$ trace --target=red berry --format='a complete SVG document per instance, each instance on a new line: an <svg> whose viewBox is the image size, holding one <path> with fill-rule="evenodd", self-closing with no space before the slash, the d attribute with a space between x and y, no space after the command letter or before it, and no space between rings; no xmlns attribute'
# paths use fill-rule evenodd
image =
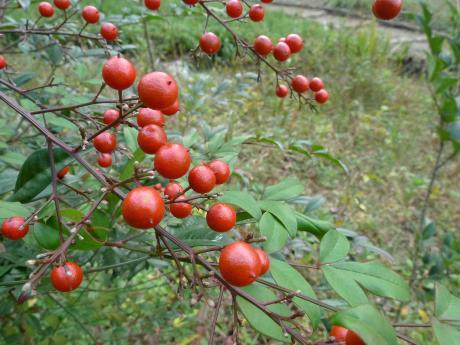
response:
<svg viewBox="0 0 460 345"><path fill-rule="evenodd" d="M330 334L331 337L334 337L336 342L344 342L346 341L346 337L348 333L349 330L346 328L333 325Z"/></svg>
<svg viewBox="0 0 460 345"><path fill-rule="evenodd" d="M100 17L100 14L97 8L93 6L86 6L83 8L82 15L83 19L88 23L90 24L94 24L98 22Z"/></svg>
<svg viewBox="0 0 460 345"><path fill-rule="evenodd" d="M112 164L112 155L110 154L104 153L99 156L98 155L97 161L100 167L107 168L111 166Z"/></svg>
<svg viewBox="0 0 460 345"><path fill-rule="evenodd" d="M165 208L163 200L159 192L152 187L142 186L143 187L138 187L130 191L127 195L122 204L122 213L126 223L135 228L142 229L146 229L151 228L159 224L163 218L165 213Z"/></svg>
<svg viewBox="0 0 460 345"><path fill-rule="evenodd" d="M28 224L24 226L23 225L25 221L26 220L22 217L17 216L6 219L3 223L2 226L2 235L12 240L18 240L26 236L29 230L29 226Z"/></svg>
<svg viewBox="0 0 460 345"><path fill-rule="evenodd" d="M54 14L54 9L50 3L46 2L41 2L38 7L39 12L42 17L52 17Z"/></svg>
<svg viewBox="0 0 460 345"><path fill-rule="evenodd" d="M170 204L170 211L173 216L177 218L185 218L191 215L194 206L189 203L183 202L174 202ZM183 194L176 199L177 201L182 200L186 198Z"/></svg>
<svg viewBox="0 0 460 345"><path fill-rule="evenodd" d="M192 189L193 190L198 193L207 193L211 191L215 187L216 183L216 177L213 171L208 167L204 165L200 165L193 168L189 173L188 178L189 184Z"/></svg>
<svg viewBox="0 0 460 345"><path fill-rule="evenodd" d="M111 23L103 23L100 30L102 37L108 41L115 41L118 35L118 27Z"/></svg>
<svg viewBox="0 0 460 345"><path fill-rule="evenodd" d="M299 93L303 93L307 91L309 88L309 79L302 75L297 75L292 79L291 84L293 90Z"/></svg>
<svg viewBox="0 0 460 345"><path fill-rule="evenodd" d="M168 197L169 200L173 199L178 195L184 191L183 187L178 183L174 182L171 182L166 186L164 191L164 195Z"/></svg>
<svg viewBox="0 0 460 345"><path fill-rule="evenodd" d="M280 39L279 37L278 43L282 42L285 43L286 43L286 38L285 37L281 37Z"/></svg>
<svg viewBox="0 0 460 345"><path fill-rule="evenodd" d="M264 9L261 5L255 4L250 7L249 14L250 19L255 22L258 22L263 20L265 15L264 10Z"/></svg>
<svg viewBox="0 0 460 345"><path fill-rule="evenodd" d="M137 141L140 147L144 152L149 154L153 154L157 152L159 148L167 143L167 136L163 128L152 124L153 125L148 125L142 128L138 133Z"/></svg>
<svg viewBox="0 0 460 345"><path fill-rule="evenodd" d="M374 0L372 8L374 15L378 18L382 20L389 20L393 19L399 15L401 11L402 7L402 0Z"/></svg>
<svg viewBox="0 0 460 345"><path fill-rule="evenodd" d="M346 336L346 345L366 345L364 341L354 332L351 330L349 330Z"/></svg>
<svg viewBox="0 0 460 345"><path fill-rule="evenodd" d="M215 160L210 163L209 163L208 167L214 172L216 179L216 184L220 185L226 183L229 178L231 172L229 167L227 163L223 161L219 160Z"/></svg>
<svg viewBox="0 0 460 345"><path fill-rule="evenodd" d="M109 109L105 111L103 115L103 120L104 124L108 125L111 124L117 120L120 116L120 114L118 110L113 109Z"/></svg>
<svg viewBox="0 0 460 345"><path fill-rule="evenodd" d="M158 126L164 126L164 118L162 112L158 110L154 110L149 108L141 108L137 117L137 124L141 127L143 127L150 124L154 124Z"/></svg>
<svg viewBox="0 0 460 345"><path fill-rule="evenodd" d="M291 50L291 53L298 53L302 50L304 46L304 42L301 36L300 36L296 34L291 34L286 37L286 42L289 46Z"/></svg>
<svg viewBox="0 0 460 345"><path fill-rule="evenodd" d="M283 98L287 96L289 92L289 88L285 85L278 85L276 89L276 94L278 97Z"/></svg>
<svg viewBox="0 0 460 345"><path fill-rule="evenodd" d="M158 173L163 177L171 179L175 179L179 178L183 176L187 173L191 163L191 159L190 155L188 151L183 145L179 144L174 144L170 143L162 146L156 153L154 161L154 166Z"/></svg>
<svg viewBox="0 0 460 345"><path fill-rule="evenodd" d="M209 227L213 230L217 232L226 232L232 229L236 222L236 213L233 207L229 205L222 203L217 203L210 207L207 213L206 220Z"/></svg>
<svg viewBox="0 0 460 345"><path fill-rule="evenodd" d="M275 59L282 62L288 60L291 55L291 52L289 47L286 43L282 42L278 42L275 46L273 52Z"/></svg>
<svg viewBox="0 0 460 345"><path fill-rule="evenodd" d="M81 269L79 265L73 262L67 262L62 266L58 266L52 269L51 274L51 282L54 288L59 291L64 292L69 292L79 287L83 279L83 274Z"/></svg>
<svg viewBox="0 0 460 345"><path fill-rule="evenodd" d="M110 153L114 151L116 147L117 143L117 140L115 135L109 132L102 132L102 133L95 137L93 141L94 147L95 145L96 150L102 153Z"/></svg>
<svg viewBox="0 0 460 345"><path fill-rule="evenodd" d="M0 55L0 70L5 68L7 65L7 63L5 57L2 55Z"/></svg>
<svg viewBox="0 0 460 345"><path fill-rule="evenodd" d="M264 35L259 35L256 39L254 43L254 48L257 53L261 55L265 56L269 54L273 51L273 46L272 42L270 38Z"/></svg>
<svg viewBox="0 0 460 345"><path fill-rule="evenodd" d="M273 0L261 0L262 3L272 3Z"/></svg>
<svg viewBox="0 0 460 345"><path fill-rule="evenodd" d="M140 99L147 107L158 110L166 108L172 105L178 98L179 93L177 84L173 77L163 72L153 72L143 76L138 85L138 94Z"/></svg>
<svg viewBox="0 0 460 345"><path fill-rule="evenodd" d="M154 11L159 9L161 5L161 0L144 0L144 5L149 9Z"/></svg>
<svg viewBox="0 0 460 345"><path fill-rule="evenodd" d="M197 4L199 0L183 0L184 3L188 5L192 5L192 6Z"/></svg>
<svg viewBox="0 0 460 345"><path fill-rule="evenodd" d="M243 12L243 6L240 0L228 0L226 4L226 11L228 15L229 16L233 18L237 18L241 16Z"/></svg>
<svg viewBox="0 0 460 345"><path fill-rule="evenodd" d="M315 92L317 92L324 88L324 84L322 80L319 78L316 77L311 80L309 85L311 90Z"/></svg>
<svg viewBox="0 0 460 345"><path fill-rule="evenodd" d="M56 7L62 10L65 10L69 8L71 4L70 0L54 0L54 3Z"/></svg>
<svg viewBox="0 0 460 345"><path fill-rule="evenodd" d="M136 78L136 71L134 66L131 62L124 58L116 56L111 58L104 64L102 72L102 76L106 84L112 88L120 91L128 88L132 86Z"/></svg>
<svg viewBox="0 0 460 345"><path fill-rule="evenodd" d="M261 264L261 270L259 274L259 276L261 276L268 272L270 266L270 262L269 257L266 252L259 248L254 248L257 254L258 254L259 260Z"/></svg>
<svg viewBox="0 0 460 345"><path fill-rule="evenodd" d="M318 103L323 104L327 102L329 98L329 95L327 91L323 89L315 93L315 99Z"/></svg>
<svg viewBox="0 0 460 345"><path fill-rule="evenodd" d="M222 276L226 281L235 286L245 286L250 284L256 280L261 269L261 265L257 254L252 246L245 242L237 241L227 246L221 251L219 262L219 269Z"/></svg>
<svg viewBox="0 0 460 345"><path fill-rule="evenodd" d="M199 43L202 50L204 52L209 55L213 55L217 53L220 50L221 44L220 40L214 33L210 32L205 32L201 37Z"/></svg>
<svg viewBox="0 0 460 345"><path fill-rule="evenodd" d="M63 179L68 172L69 172L70 168L69 166L65 166L64 168L57 173L57 177L60 179Z"/></svg>
<svg viewBox="0 0 460 345"><path fill-rule="evenodd" d="M170 116L175 115L178 111L179 113L180 107L180 103L178 99L170 106L162 109L161 112L168 116Z"/></svg>

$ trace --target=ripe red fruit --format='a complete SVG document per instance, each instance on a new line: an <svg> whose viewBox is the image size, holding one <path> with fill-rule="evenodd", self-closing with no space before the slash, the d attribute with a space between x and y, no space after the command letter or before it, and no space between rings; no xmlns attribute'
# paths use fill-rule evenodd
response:
<svg viewBox="0 0 460 345"><path fill-rule="evenodd" d="M150 124L154 124L158 126L164 126L164 117L161 111L148 108L141 108L137 117L137 124L141 127L143 127Z"/></svg>
<svg viewBox="0 0 460 345"><path fill-rule="evenodd" d="M252 246L245 242L238 241L226 246L221 252L219 260L219 269L222 276L226 281L235 286L239 286L240 287L248 285L255 281L261 269L261 265L257 254Z"/></svg>
<svg viewBox="0 0 460 345"><path fill-rule="evenodd" d="M69 172L70 168L69 166L65 166L64 168L57 173L57 177L60 179L63 179L68 172Z"/></svg>
<svg viewBox="0 0 460 345"><path fill-rule="evenodd" d="M213 171L208 167L204 165L200 165L193 168L189 173L188 178L189 184L192 189L193 190L198 193L207 193L211 191L215 187L216 181L216 177Z"/></svg>
<svg viewBox="0 0 460 345"><path fill-rule="evenodd" d="M137 140L139 146L144 152L149 154L153 154L157 152L159 148L167 143L167 136L163 128L156 125L148 125L139 130Z"/></svg>
<svg viewBox="0 0 460 345"><path fill-rule="evenodd" d="M220 50L221 44L220 40L214 33L210 32L205 32L201 37L199 43L202 50L204 52L209 55L213 55L217 53Z"/></svg>
<svg viewBox="0 0 460 345"><path fill-rule="evenodd" d="M264 9L261 5L255 4L250 7L249 14L250 19L255 22L258 22L263 20L265 15L264 10Z"/></svg>
<svg viewBox="0 0 460 345"><path fill-rule="evenodd" d="M296 34L291 34L286 37L286 42L289 46L291 50L291 53L298 53L302 50L304 46L304 42L301 36L300 36Z"/></svg>
<svg viewBox="0 0 460 345"><path fill-rule="evenodd" d="M143 187L138 187L130 191L127 195L122 204L122 213L126 223L135 228L142 229L146 229L151 228L159 224L163 218L165 213L165 208L163 200L159 192L152 187L142 186Z"/></svg>
<svg viewBox="0 0 460 345"><path fill-rule="evenodd" d="M62 10L65 10L70 7L71 3L70 0L54 0L54 3L56 7Z"/></svg>
<svg viewBox="0 0 460 345"><path fill-rule="evenodd" d="M177 218L185 218L191 215L194 206L189 203L183 202L174 202L170 204L170 211L173 216ZM175 200L181 200L186 199L185 195L181 195Z"/></svg>
<svg viewBox="0 0 460 345"><path fill-rule="evenodd" d="M144 0L144 5L149 9L154 11L159 9L161 5L161 0Z"/></svg>
<svg viewBox="0 0 460 345"><path fill-rule="evenodd" d="M22 217L16 216L7 219L2 223L2 227L1 231L3 236L8 238L12 240L18 240L26 236L29 230L29 226L28 224L21 228L26 220Z"/></svg>
<svg viewBox="0 0 460 345"><path fill-rule="evenodd" d="M291 55L291 51L289 47L286 43L282 42L278 42L275 46L273 52L275 59L282 62L288 60Z"/></svg>
<svg viewBox="0 0 460 345"><path fill-rule="evenodd" d="M241 16L243 12L243 6L240 0L228 0L226 4L226 11L228 15L229 16L233 18L237 18Z"/></svg>
<svg viewBox="0 0 460 345"><path fill-rule="evenodd" d="M0 70L5 68L7 65L7 63L5 57L2 55L0 55Z"/></svg>
<svg viewBox="0 0 460 345"><path fill-rule="evenodd" d="M164 193L164 195L168 197L170 200L175 198L176 196L184 191L183 187L178 183L174 182L170 182L165 188Z"/></svg>
<svg viewBox="0 0 460 345"><path fill-rule="evenodd" d="M79 265L73 262L67 262L62 266L58 266L52 269L51 274L51 282L54 288L59 291L64 292L69 292L79 287L83 279L83 274L81 269Z"/></svg>
<svg viewBox="0 0 460 345"><path fill-rule="evenodd" d="M172 104L172 105L168 107L161 110L161 112L168 116L170 116L175 115L178 111L179 113L180 107L180 103L178 99Z"/></svg>
<svg viewBox="0 0 460 345"><path fill-rule="evenodd" d="M265 56L269 54L273 51L273 46L272 42L270 38L264 35L259 35L256 39L254 43L254 48L257 53L261 55Z"/></svg>
<svg viewBox="0 0 460 345"><path fill-rule="evenodd" d="M372 8L373 14L378 18L382 20L390 20L396 17L400 14L402 6L402 0L374 0Z"/></svg>
<svg viewBox="0 0 460 345"><path fill-rule="evenodd" d="M208 209L206 219L208 226L213 230L217 232L226 232L232 229L236 222L236 213L233 207L227 204L222 203L218 203L213 205Z"/></svg>
<svg viewBox="0 0 460 345"><path fill-rule="evenodd" d="M309 79L302 75L297 75L292 79L291 84L293 90L299 93L303 93L307 91L309 88Z"/></svg>
<svg viewBox="0 0 460 345"><path fill-rule="evenodd" d="M153 109L160 110L169 107L177 100L179 93L177 84L173 77L163 72L151 72L151 73L144 75L140 81L138 87L138 94L141 101L148 107Z"/></svg>
<svg viewBox="0 0 460 345"><path fill-rule="evenodd" d="M349 330L346 328L339 326L337 326L333 325L330 334L331 337L334 337L336 342L344 342L346 341L346 337L348 333Z"/></svg>
<svg viewBox="0 0 460 345"><path fill-rule="evenodd" d="M351 330L349 330L346 336L346 345L366 345L364 341L354 332Z"/></svg>
<svg viewBox="0 0 460 345"><path fill-rule="evenodd" d="M196 5L198 2L198 0L183 0L184 3L188 5Z"/></svg>
<svg viewBox="0 0 460 345"><path fill-rule="evenodd" d="M262 3L270 3L274 0L261 0Z"/></svg>
<svg viewBox="0 0 460 345"><path fill-rule="evenodd" d="M276 89L276 94L278 97L283 98L287 96L289 92L289 88L285 85L278 85Z"/></svg>
<svg viewBox="0 0 460 345"><path fill-rule="evenodd" d="M41 2L38 7L39 12L42 17L52 17L54 14L54 9L50 3L46 2Z"/></svg>
<svg viewBox="0 0 460 345"><path fill-rule="evenodd" d="M111 166L112 164L112 155L110 154L105 153L98 156L97 161L100 167L107 168Z"/></svg>
<svg viewBox="0 0 460 345"><path fill-rule="evenodd" d="M327 91L323 89L315 93L315 99L318 103L323 104L327 102L329 98L329 95Z"/></svg>
<svg viewBox="0 0 460 345"><path fill-rule="evenodd" d="M93 6L86 6L83 8L82 15L83 18L87 23L92 24L99 22L100 14L97 8Z"/></svg>
<svg viewBox="0 0 460 345"><path fill-rule="evenodd" d="M116 121L119 117L120 115L119 111L118 111L114 109L109 109L105 111L103 115L103 123L107 125L111 124Z"/></svg>
<svg viewBox="0 0 460 345"><path fill-rule="evenodd" d="M190 155L188 151L183 145L179 144L174 144L170 143L162 146L156 153L154 161L154 167L160 175L166 178L172 179L176 179L181 177L185 175L189 168L191 163L191 159Z"/></svg>
<svg viewBox="0 0 460 345"><path fill-rule="evenodd" d="M311 90L315 92L317 92L324 88L324 84L323 82L320 78L316 77L311 80L309 85Z"/></svg>
<svg viewBox="0 0 460 345"><path fill-rule="evenodd" d="M108 41L115 41L118 35L118 27L111 23L103 23L100 30L102 37Z"/></svg>
<svg viewBox="0 0 460 345"><path fill-rule="evenodd" d="M230 169L227 163L223 161L219 160L215 160L210 163L209 163L208 167L214 172L216 179L216 184L221 185L219 184L224 184L228 179L230 175Z"/></svg>
<svg viewBox="0 0 460 345"><path fill-rule="evenodd" d="M270 262L269 257L266 252L259 248L254 248L259 258L259 259L261 266L261 270L259 274L259 276L261 276L268 272L270 266Z"/></svg>
<svg viewBox="0 0 460 345"><path fill-rule="evenodd" d="M112 88L120 91L128 88L132 86L136 78L136 71L134 66L131 62L124 58L117 56L111 58L104 64L102 72L102 76L106 84Z"/></svg>
<svg viewBox="0 0 460 345"><path fill-rule="evenodd" d="M102 153L110 153L114 151L116 147L117 143L117 140L115 135L109 132L102 132L102 133L95 137L93 141L94 147L95 145L96 150Z"/></svg>

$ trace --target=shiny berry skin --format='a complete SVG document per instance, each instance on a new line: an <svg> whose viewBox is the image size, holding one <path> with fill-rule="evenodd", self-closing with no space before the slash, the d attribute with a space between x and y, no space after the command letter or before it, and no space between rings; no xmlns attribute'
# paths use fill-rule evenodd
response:
<svg viewBox="0 0 460 345"><path fill-rule="evenodd" d="M120 116L120 114L118 110L113 109L109 109L105 111L103 115L103 123L107 125L111 124L117 120Z"/></svg>
<svg viewBox="0 0 460 345"><path fill-rule="evenodd" d="M276 95L281 98L282 98L286 97L289 93L289 88L285 85L278 85L276 89Z"/></svg>
<svg viewBox="0 0 460 345"><path fill-rule="evenodd" d="M206 219L208 226L213 230L217 232L226 232L232 229L236 222L236 212L233 207L227 204L222 203L218 203L213 205L209 208L207 212Z"/></svg>
<svg viewBox="0 0 460 345"><path fill-rule="evenodd" d="M338 342L344 342L346 341L346 337L349 331L348 329L340 326L337 326L333 325L331 329L330 336L335 338L335 341Z"/></svg>
<svg viewBox="0 0 460 345"><path fill-rule="evenodd" d="M183 0L184 3L188 5L192 5L192 6L197 4L199 0Z"/></svg>
<svg viewBox="0 0 460 345"><path fill-rule="evenodd" d="M139 146L144 152L149 154L153 154L157 152L159 148L167 143L167 136L163 128L156 125L148 125L139 130L137 140Z"/></svg>
<svg viewBox="0 0 460 345"><path fill-rule="evenodd" d="M180 108L180 103L178 99L172 104L172 105L166 108L164 108L160 111L164 114L168 116L170 116L174 115L179 112Z"/></svg>
<svg viewBox="0 0 460 345"><path fill-rule="evenodd" d="M83 19L88 23L90 24L94 24L98 22L100 17L100 14L97 8L93 6L86 6L83 8L82 15Z"/></svg>
<svg viewBox="0 0 460 345"><path fill-rule="evenodd" d="M200 165L195 167L189 172L188 179L189 184L193 191L200 193L207 193L211 191L215 187L216 183L216 177L213 171L208 167L204 165Z"/></svg>
<svg viewBox="0 0 460 345"><path fill-rule="evenodd" d="M257 53L261 55L265 56L269 54L273 51L273 44L270 38L264 35L259 35L256 39L254 43L254 48Z"/></svg>
<svg viewBox="0 0 460 345"><path fill-rule="evenodd" d="M292 54L298 53L302 50L304 46L304 42L301 36L300 36L296 34L291 34L286 37L286 42L289 46Z"/></svg>
<svg viewBox="0 0 460 345"><path fill-rule="evenodd" d="M102 153L110 153L114 151L116 147L117 143L117 140L115 135L109 132L102 132L102 133L95 137L93 141L94 147L95 145L96 150Z"/></svg>
<svg viewBox="0 0 460 345"><path fill-rule="evenodd" d="M237 241L227 246L221 251L219 262L219 269L222 276L226 281L235 286L242 287L251 284L256 280L261 269L261 265L257 254L252 246L245 242Z"/></svg>
<svg viewBox="0 0 460 345"><path fill-rule="evenodd" d="M402 0L374 0L373 7L372 5L372 10L374 14L378 19L385 20L389 20L393 19L399 15L401 11L402 5Z"/></svg>
<svg viewBox="0 0 460 345"><path fill-rule="evenodd" d="M54 288L59 291L64 292L69 292L77 289L80 285L83 279L83 274L81 269L79 265L73 262L67 262L62 266L58 266L52 269L51 274L51 282Z"/></svg>
<svg viewBox="0 0 460 345"><path fill-rule="evenodd" d="M170 204L170 211L173 216L177 218L185 218L191 215L194 206L189 203L183 202L174 202ZM183 194L176 199L177 201L182 200L187 198Z"/></svg>
<svg viewBox="0 0 460 345"><path fill-rule="evenodd" d="M191 163L191 158L189 152L183 145L179 144L174 144L170 143L162 146L156 153L154 161L154 167L160 175L166 178L172 179L176 179L181 177L185 175L188 171Z"/></svg>
<svg viewBox="0 0 460 345"><path fill-rule="evenodd" d="M263 20L265 15L264 10L264 9L261 5L255 4L250 7L249 14L250 19L255 22L258 22Z"/></svg>
<svg viewBox="0 0 460 345"><path fill-rule="evenodd" d="M165 120L164 122L164 117L161 111L148 108L141 108L137 117L137 124L141 127L143 127L150 124L154 124L158 126L164 126Z"/></svg>
<svg viewBox="0 0 460 345"><path fill-rule="evenodd" d="M218 185L226 183L229 178L231 173L228 165L226 162L219 160L215 160L208 164L208 167L214 172L216 179L216 184Z"/></svg>
<svg viewBox="0 0 460 345"><path fill-rule="evenodd" d="M324 88L324 84L322 80L319 78L315 77L310 81L309 86L312 91L317 92Z"/></svg>
<svg viewBox="0 0 460 345"><path fill-rule="evenodd" d="M351 330L349 330L346 336L346 345L366 345L364 341L354 332Z"/></svg>
<svg viewBox="0 0 460 345"><path fill-rule="evenodd" d="M7 63L5 57L2 55L0 55L0 70L1 70L7 67Z"/></svg>
<svg viewBox="0 0 460 345"><path fill-rule="evenodd" d="M318 103L323 104L327 102L329 98L329 95L327 91L323 89L315 93L315 99Z"/></svg>
<svg viewBox="0 0 460 345"><path fill-rule="evenodd" d="M118 36L118 27L111 23L103 23L100 30L102 37L108 41L115 41Z"/></svg>
<svg viewBox="0 0 460 345"><path fill-rule="evenodd" d="M12 240L18 240L26 236L29 230L29 224L25 225L21 230L21 226L24 224L25 220L23 217L16 216L7 219L2 223L2 227L1 232L3 236Z"/></svg>
<svg viewBox="0 0 460 345"><path fill-rule="evenodd" d="M69 0L54 0L54 3L56 7L62 10L65 10L69 8L71 4L71 1Z"/></svg>
<svg viewBox="0 0 460 345"><path fill-rule="evenodd" d="M130 191L127 195L122 204L122 214L126 223L135 228L140 229L149 229L159 224L163 218L165 213L165 206L160 193L152 187L142 186L143 187L138 187Z"/></svg>
<svg viewBox="0 0 460 345"><path fill-rule="evenodd" d="M151 72L151 73L144 75L141 79L138 85L138 94L141 101L148 107L156 110L160 110L168 107L174 104L178 97L179 93L177 84L173 77L163 72Z"/></svg>
<svg viewBox="0 0 460 345"><path fill-rule="evenodd" d="M39 12L42 17L52 17L54 14L54 9L50 3L46 2L41 2L38 7Z"/></svg>
<svg viewBox="0 0 460 345"><path fill-rule="evenodd" d="M241 16L243 12L243 6L240 0L228 0L226 4L226 11L229 17L233 18L237 18Z"/></svg>
<svg viewBox="0 0 460 345"><path fill-rule="evenodd" d="M291 55L291 51L289 47L286 43L282 42L278 42L275 46L273 50L273 56L274 56L276 60L283 62L287 60L288 60Z"/></svg>
<svg viewBox="0 0 460 345"><path fill-rule="evenodd" d="M213 33L211 32L205 32L201 37L199 43L200 47L202 51L209 55L213 55L217 53L220 49L221 45L220 39Z"/></svg>
<svg viewBox="0 0 460 345"><path fill-rule="evenodd" d="M161 0L144 0L144 5L149 9L155 11L159 9L161 5Z"/></svg>
<svg viewBox="0 0 460 345"><path fill-rule="evenodd" d="M183 187L178 183L174 182L170 182L165 188L164 193L164 195L168 197L168 199L172 200L173 199L178 195L184 191Z"/></svg>
<svg viewBox="0 0 460 345"><path fill-rule="evenodd" d="M97 161L100 167L107 168L111 166L112 164L112 155L107 153L104 153L98 156Z"/></svg>
<svg viewBox="0 0 460 345"><path fill-rule="evenodd" d="M302 93L306 92L309 88L309 79L302 75L298 75L294 77L291 82L291 85L294 91L295 91L298 93Z"/></svg>
<svg viewBox="0 0 460 345"><path fill-rule="evenodd" d="M265 274L269 270L270 266L270 262L268 254L261 249L259 248L254 248L254 249L258 255L261 266L261 270L259 274L259 276L261 276Z"/></svg>
<svg viewBox="0 0 460 345"><path fill-rule="evenodd" d="M124 58L116 56L111 58L104 64L102 72L102 76L106 84L112 88L120 91L128 88L132 86L136 78L136 71L134 66L131 62Z"/></svg>
<svg viewBox="0 0 460 345"><path fill-rule="evenodd" d="M64 168L57 173L57 177L60 179L63 179L70 170L70 167L69 166L65 166Z"/></svg>

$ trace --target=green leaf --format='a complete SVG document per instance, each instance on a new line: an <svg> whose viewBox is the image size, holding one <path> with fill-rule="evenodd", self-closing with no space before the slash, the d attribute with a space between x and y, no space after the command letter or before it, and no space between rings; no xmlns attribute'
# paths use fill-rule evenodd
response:
<svg viewBox="0 0 460 345"><path fill-rule="evenodd" d="M33 225L33 233L36 240L39 245L43 248L49 250L53 250L58 247L60 242L59 238L59 234L58 230L54 228L43 223L38 222Z"/></svg>
<svg viewBox="0 0 460 345"><path fill-rule="evenodd" d="M263 247L266 252L269 253L277 252L284 247L288 239L288 233L285 227L273 216L269 212L265 212L259 221L259 225L260 233L268 239L263 243Z"/></svg>
<svg viewBox="0 0 460 345"><path fill-rule="evenodd" d="M368 303L369 301L366 295L362 289L355 280L354 280L344 271L336 269L331 266L322 266L321 269L326 279L336 293L340 296L351 305L354 306Z"/></svg>
<svg viewBox="0 0 460 345"><path fill-rule="evenodd" d="M12 202L0 201L0 219L5 219L14 216L20 216L25 217L29 216L32 212L29 208L25 206L18 202Z"/></svg>
<svg viewBox="0 0 460 345"><path fill-rule="evenodd" d="M139 145L138 147L137 139L138 131L134 128L129 127L125 126L123 129L124 138L127 146L132 152L136 152L137 149L138 151Z"/></svg>
<svg viewBox="0 0 460 345"><path fill-rule="evenodd" d="M317 297L311 286L299 272L286 263L272 258L270 260L270 272L277 284L283 287L296 291L301 291L302 294L312 298L317 299ZM320 310L319 306L315 304L296 297L292 300L296 305L304 311L309 318L315 328L319 325L320 319Z"/></svg>
<svg viewBox="0 0 460 345"><path fill-rule="evenodd" d="M296 216L294 210L290 206L283 202L267 200L259 202L260 207L264 210L269 212L277 218L283 225L289 233L291 237L295 236L297 232L297 221Z"/></svg>
<svg viewBox="0 0 460 345"><path fill-rule="evenodd" d="M438 319L433 319L432 322L434 332L437 339L440 345L460 345L460 333L457 329L452 326L441 323Z"/></svg>
<svg viewBox="0 0 460 345"><path fill-rule="evenodd" d="M226 191L228 192L223 192L223 196L218 199L223 202L235 205L246 211L257 220L263 215L258 205L256 200L254 199L252 195L247 192L243 191Z"/></svg>
<svg viewBox="0 0 460 345"><path fill-rule="evenodd" d="M452 320L460 320L460 298L453 295L441 284L437 284L436 289L435 310L435 314L438 319L443 320L441 319Z"/></svg>
<svg viewBox="0 0 460 345"><path fill-rule="evenodd" d="M340 261L346 257L350 249L350 244L346 237L342 234L335 230L333 230L326 233L326 234L321 241L320 246L320 259L321 263L327 263Z"/></svg>
<svg viewBox="0 0 460 345"><path fill-rule="evenodd" d="M3 194L11 191L14 190L16 180L18 175L18 171L9 169L5 170L0 173L0 194Z"/></svg>
<svg viewBox="0 0 460 345"><path fill-rule="evenodd" d="M308 232L320 239L329 231L336 230L331 223L323 221L312 218L298 212L295 213L296 217L299 231L303 231Z"/></svg>
<svg viewBox="0 0 460 345"><path fill-rule="evenodd" d="M304 187L302 183L298 179L293 177L290 177L286 179L275 185L268 187L267 188L264 194L264 198L268 200L287 200L295 198L300 195L304 192Z"/></svg>

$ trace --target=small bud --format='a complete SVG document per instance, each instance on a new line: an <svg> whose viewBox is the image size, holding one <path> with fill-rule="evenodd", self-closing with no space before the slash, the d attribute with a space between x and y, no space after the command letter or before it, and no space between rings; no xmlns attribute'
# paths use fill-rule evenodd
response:
<svg viewBox="0 0 460 345"><path fill-rule="evenodd" d="M79 232L78 231L77 227L73 227L70 231L72 234L77 233L75 232Z"/></svg>
<svg viewBox="0 0 460 345"><path fill-rule="evenodd" d="M25 293L30 293L32 289L32 286L30 282L26 283L25 283L22 288L21 291Z"/></svg>
<svg viewBox="0 0 460 345"><path fill-rule="evenodd" d="M30 266L34 266L36 264L36 260L27 260L26 263L26 265Z"/></svg>
<svg viewBox="0 0 460 345"><path fill-rule="evenodd" d="M208 301L207 299L207 303L209 307L214 308L215 308L215 303L212 299L209 299Z"/></svg>
<svg viewBox="0 0 460 345"><path fill-rule="evenodd" d="M99 190L103 193L106 193L107 192L107 188L105 187L103 187Z"/></svg>

